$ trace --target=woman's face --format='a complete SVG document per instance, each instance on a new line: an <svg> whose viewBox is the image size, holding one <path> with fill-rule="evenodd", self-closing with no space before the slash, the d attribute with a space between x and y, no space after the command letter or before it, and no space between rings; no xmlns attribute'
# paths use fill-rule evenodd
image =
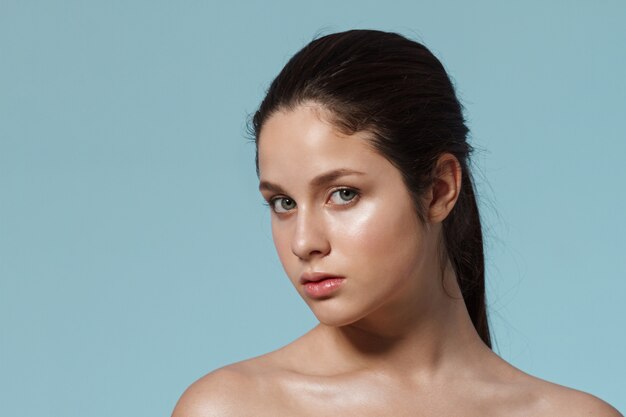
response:
<svg viewBox="0 0 626 417"><path fill-rule="evenodd" d="M403 314L433 290L431 281L423 278L436 272L435 241L418 220L412 200L399 171L385 158L372 148L365 131L350 136L341 134L324 120L324 110L312 104L300 106L293 110L275 113L266 122L261 131L258 148L261 192L270 206L273 238L280 260L293 285L322 323L337 326L350 324L376 313Z"/></svg>

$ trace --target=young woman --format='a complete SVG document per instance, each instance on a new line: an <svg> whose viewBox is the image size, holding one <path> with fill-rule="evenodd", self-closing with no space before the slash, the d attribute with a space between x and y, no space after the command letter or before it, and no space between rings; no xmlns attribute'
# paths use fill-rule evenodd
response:
<svg viewBox="0 0 626 417"><path fill-rule="evenodd" d="M273 82L254 118L260 191L269 204L275 246L288 277L320 322L313 330L279 350L216 370L193 384L181 398L174 412L175 417L218 416L465 416L568 416L621 416L614 408L593 396L532 377L507 363L492 351L485 302L483 246L480 221L468 160L471 149L460 105L442 64L423 46L394 33L356 30L319 37L296 54Z"/></svg>

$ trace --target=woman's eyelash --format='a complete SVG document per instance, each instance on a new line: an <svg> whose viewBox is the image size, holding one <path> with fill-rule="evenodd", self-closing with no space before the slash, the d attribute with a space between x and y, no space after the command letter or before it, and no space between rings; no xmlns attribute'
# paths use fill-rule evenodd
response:
<svg viewBox="0 0 626 417"><path fill-rule="evenodd" d="M266 204L270 209L276 213L281 214L287 213L295 209L297 205L295 201L291 198L287 196L281 195L273 196L267 200ZM286 207L286 205L290 207Z"/></svg>
<svg viewBox="0 0 626 417"><path fill-rule="evenodd" d="M354 202L360 197L361 193L358 189L351 187L347 187L338 187L332 190L329 195L329 201L336 193L340 200L335 204L342 205L348 205Z"/></svg>
<svg viewBox="0 0 626 417"><path fill-rule="evenodd" d="M339 199L333 202L334 205L343 206L354 204L361 196L361 192L359 189L352 187L342 186L331 189L328 193L327 202L331 200L336 194ZM277 201L286 200L295 204L295 201L289 197L281 195L275 195L263 201L263 205L264 205L277 213L276 207ZM288 211L292 209L287 209Z"/></svg>

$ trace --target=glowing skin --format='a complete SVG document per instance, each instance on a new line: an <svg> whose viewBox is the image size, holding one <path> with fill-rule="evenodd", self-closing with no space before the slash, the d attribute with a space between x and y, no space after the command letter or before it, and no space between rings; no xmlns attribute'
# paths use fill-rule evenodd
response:
<svg viewBox="0 0 626 417"><path fill-rule="evenodd" d="M462 180L455 157L443 154L437 161L433 186L423 195L426 223L421 225L399 171L369 145L367 132L343 136L328 123L328 114L312 103L272 115L262 128L259 144L260 189L270 208L273 236L282 265L294 286L321 324L281 349L215 370L192 385L180 400L172 417L227 417L244 416L267 417L403 416L437 417L446 416L483 417L488 416L537 417L620 417L619 412L595 397L532 377L506 363L482 343L470 320L452 269L448 263L443 274L438 253L441 224L455 204Z"/></svg>
<svg viewBox="0 0 626 417"><path fill-rule="evenodd" d="M440 285L436 268L436 246L420 225L411 199L398 170L386 159L373 149L365 132L349 136L343 135L320 117L319 109L302 107L294 112L276 114L268 120L261 135L259 148L260 190L272 209L271 219L274 242L280 259L294 286L321 322L333 326L350 324L386 309L385 316L403 313L414 314L416 305L425 307L436 296L431 284ZM324 273L345 278L338 289L324 299L311 297L300 280L304 273ZM425 284L426 277L433 282Z"/></svg>
<svg viewBox="0 0 626 417"><path fill-rule="evenodd" d="M302 111L276 115L269 120L263 130L259 145L260 189L272 209L272 232L278 254L287 274L298 291L322 323L337 326L351 323L372 313L386 304L391 303L419 290L417 284L426 249L415 211L399 171L371 147L364 133L351 136L340 135L331 125L321 120L317 112L312 108L302 107ZM299 280L303 274L319 272L346 278L341 286L328 298L320 300L308 296Z"/></svg>

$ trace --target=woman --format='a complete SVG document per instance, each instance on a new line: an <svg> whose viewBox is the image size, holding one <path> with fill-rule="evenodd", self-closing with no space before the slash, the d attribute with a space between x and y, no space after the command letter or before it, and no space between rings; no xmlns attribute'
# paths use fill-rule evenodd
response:
<svg viewBox="0 0 626 417"><path fill-rule="evenodd" d="M193 384L179 400L173 416L466 416L620 416L616 410L596 397L532 377L508 364L492 351L485 304L484 263L481 227L469 166L470 147L460 105L443 66L425 47L396 34L362 29L325 36L310 43L292 58L271 85L254 119L260 189L270 208L274 242L287 275L320 322L312 331L277 351L216 370Z"/></svg>

